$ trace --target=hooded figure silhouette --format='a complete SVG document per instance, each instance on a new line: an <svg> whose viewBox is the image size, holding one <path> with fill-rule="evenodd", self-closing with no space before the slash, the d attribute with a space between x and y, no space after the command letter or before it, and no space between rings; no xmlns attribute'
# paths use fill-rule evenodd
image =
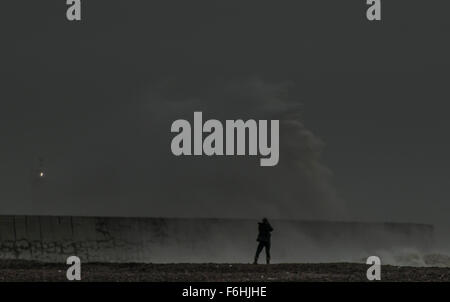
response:
<svg viewBox="0 0 450 302"><path fill-rule="evenodd" d="M258 222L258 235L257 240L259 243L256 252L254 260L254 264L257 264L258 258L262 250L265 248L266 256L266 263L269 264L270 262L270 257L271 237L271 233L273 229L269 222L267 218L262 218L262 222Z"/></svg>

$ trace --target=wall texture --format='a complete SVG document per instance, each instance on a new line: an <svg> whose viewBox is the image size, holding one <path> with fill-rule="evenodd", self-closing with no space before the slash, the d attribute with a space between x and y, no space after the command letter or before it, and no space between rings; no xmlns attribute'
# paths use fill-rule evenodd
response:
<svg viewBox="0 0 450 302"><path fill-rule="evenodd" d="M34 216L0 216L0 259L20 259L56 262L64 261L68 255L77 255L84 261L97 262L251 262L256 246L257 220L145 218ZM401 251L427 252L433 245L433 227L428 225L407 224L302 221L273 220L272 224L275 229L273 233L272 256L274 262L292 262L305 261L309 262L352 261L359 261L371 255L389 255L386 259Z"/></svg>

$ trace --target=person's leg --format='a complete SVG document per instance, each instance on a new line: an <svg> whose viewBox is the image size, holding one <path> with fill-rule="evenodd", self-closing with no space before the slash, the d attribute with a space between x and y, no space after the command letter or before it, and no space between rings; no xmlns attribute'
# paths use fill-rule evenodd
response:
<svg viewBox="0 0 450 302"><path fill-rule="evenodd" d="M258 259L259 255L261 252L264 246L265 245L261 242L259 242L256 252L254 260L254 264L257 264Z"/></svg>
<svg viewBox="0 0 450 302"><path fill-rule="evenodd" d="M270 264L270 257L271 259L270 250L271 246L270 242L269 242L265 244L266 259L266 263L269 264Z"/></svg>

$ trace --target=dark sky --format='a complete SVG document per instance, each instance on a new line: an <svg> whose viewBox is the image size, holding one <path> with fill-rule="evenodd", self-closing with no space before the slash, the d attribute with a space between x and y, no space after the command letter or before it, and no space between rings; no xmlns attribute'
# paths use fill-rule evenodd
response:
<svg viewBox="0 0 450 302"><path fill-rule="evenodd" d="M141 1L83 0L82 22L72 23L65 20L66 1L2 1L0 17L0 137L2 141L0 151L0 213L36 213L93 215L200 216L255 217L262 215L290 218L323 218L444 223L450 210L449 143L450 21L445 1L382 1L382 22L372 23L365 19L366 1L311 0L307 1ZM244 118L265 119L278 118L283 125L280 164L275 168L260 167L255 158L175 158L170 152L170 123L179 118L192 120L194 110L203 111L205 118L231 119ZM44 183L33 189L31 172L38 156L44 157L48 174Z"/></svg>

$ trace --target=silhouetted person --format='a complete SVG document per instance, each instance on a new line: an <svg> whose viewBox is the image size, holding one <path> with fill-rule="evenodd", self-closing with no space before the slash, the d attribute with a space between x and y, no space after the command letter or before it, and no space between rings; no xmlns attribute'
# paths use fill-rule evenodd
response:
<svg viewBox="0 0 450 302"><path fill-rule="evenodd" d="M257 264L258 258L262 250L265 248L266 256L266 261L268 265L270 262L270 258L271 236L271 232L274 230L267 219L268 218L263 218L262 222L258 222L258 234L257 241L259 242L255 256L254 263L255 264Z"/></svg>

